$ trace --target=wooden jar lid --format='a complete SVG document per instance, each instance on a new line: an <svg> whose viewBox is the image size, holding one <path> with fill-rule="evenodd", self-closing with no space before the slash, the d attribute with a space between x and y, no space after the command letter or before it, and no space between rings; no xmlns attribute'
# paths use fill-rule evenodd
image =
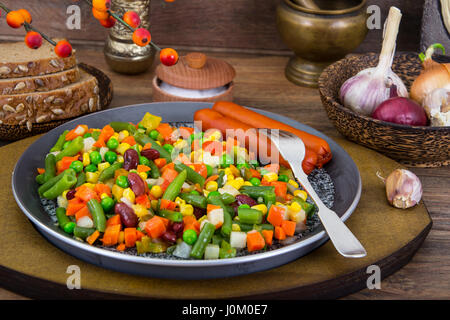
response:
<svg viewBox="0 0 450 320"><path fill-rule="evenodd" d="M202 53L194 52L182 57L181 57L176 65L169 67L160 64L156 69L156 74L159 79L171 85L187 89L197 89L195 90L218 88L232 82L235 76L235 71L233 67L225 61L207 56Z"/></svg>

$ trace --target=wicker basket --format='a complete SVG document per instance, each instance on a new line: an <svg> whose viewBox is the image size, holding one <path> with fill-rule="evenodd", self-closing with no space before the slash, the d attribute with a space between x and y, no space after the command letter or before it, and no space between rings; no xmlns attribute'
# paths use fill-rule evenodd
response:
<svg viewBox="0 0 450 320"><path fill-rule="evenodd" d="M319 81L319 90L322 102L330 119L340 133L350 140L375 150L403 163L411 166L432 167L450 164L450 127L427 127L400 125L377 120L367 116L360 115L343 106L339 99L339 89L345 81L367 67L375 67L378 62L378 54L371 53L343 59L327 67L321 75ZM392 69L404 82L408 89L421 70L421 64L416 53L402 53L395 57Z"/></svg>

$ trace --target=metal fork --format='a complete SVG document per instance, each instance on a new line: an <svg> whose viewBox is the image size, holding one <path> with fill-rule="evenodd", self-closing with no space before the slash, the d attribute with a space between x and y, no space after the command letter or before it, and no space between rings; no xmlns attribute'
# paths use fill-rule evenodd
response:
<svg viewBox="0 0 450 320"><path fill-rule="evenodd" d="M293 174L318 207L318 215L328 235L336 249L342 256L350 258L360 258L366 256L366 251L362 245L337 215L335 212L326 207L312 187L307 177L302 168L302 163L305 156L305 146L302 140L294 134L283 130L269 129L260 129L260 133L266 134L275 145L284 159L290 164Z"/></svg>

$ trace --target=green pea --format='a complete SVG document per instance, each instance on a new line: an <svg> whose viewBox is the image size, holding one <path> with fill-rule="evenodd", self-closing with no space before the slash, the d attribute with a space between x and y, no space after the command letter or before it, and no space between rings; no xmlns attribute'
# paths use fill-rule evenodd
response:
<svg viewBox="0 0 450 320"><path fill-rule="evenodd" d="M117 154L115 152L111 151L107 151L104 156L105 157L105 161L106 161L111 164L113 164L117 159Z"/></svg>
<svg viewBox="0 0 450 320"><path fill-rule="evenodd" d="M172 153L172 152L174 148L172 145L168 144L164 144L163 147L165 149L170 153Z"/></svg>
<svg viewBox="0 0 450 320"><path fill-rule="evenodd" d="M159 139L158 138L159 132L156 130L151 130L149 134L149 137L155 140Z"/></svg>
<svg viewBox="0 0 450 320"><path fill-rule="evenodd" d="M197 191L195 190L193 190L189 193L195 195L199 195L201 194Z"/></svg>
<svg viewBox="0 0 450 320"><path fill-rule="evenodd" d="M87 133L82 137L84 138L88 138L92 136L92 134L91 133Z"/></svg>
<svg viewBox="0 0 450 320"><path fill-rule="evenodd" d="M93 151L89 154L90 158L91 164L97 165L101 163L102 161L102 157L99 151Z"/></svg>
<svg viewBox="0 0 450 320"><path fill-rule="evenodd" d="M261 183L260 179L256 178L257 177L253 177L249 180L250 182L253 186L259 186Z"/></svg>
<svg viewBox="0 0 450 320"><path fill-rule="evenodd" d="M197 234L194 230L190 229L187 229L183 234L183 241L190 245L194 244L197 240Z"/></svg>
<svg viewBox="0 0 450 320"><path fill-rule="evenodd" d="M62 150L63 148L63 150L67 148L67 146L72 142L70 141L66 141L63 145Z"/></svg>
<svg viewBox="0 0 450 320"><path fill-rule="evenodd" d="M149 166L150 164L150 163L149 159L143 156L140 156L139 159L140 164L142 165Z"/></svg>
<svg viewBox="0 0 450 320"><path fill-rule="evenodd" d="M114 200L110 197L106 197L101 200L101 205L104 211L107 212L111 210L114 206Z"/></svg>
<svg viewBox="0 0 450 320"><path fill-rule="evenodd" d="M282 175L284 174L278 176L278 181L287 182L289 181L289 177L286 175Z"/></svg>
<svg viewBox="0 0 450 320"><path fill-rule="evenodd" d="M86 166L84 170L86 171L84 172L96 172L97 170L97 166L93 164L88 164L90 165Z"/></svg>
<svg viewBox="0 0 450 320"><path fill-rule="evenodd" d="M242 204L237 208L249 208L251 207L247 204Z"/></svg>
<svg viewBox="0 0 450 320"><path fill-rule="evenodd" d="M77 160L78 161L73 161L70 166L73 170L75 170L76 173L80 173L82 172L84 167L82 162Z"/></svg>
<svg viewBox="0 0 450 320"><path fill-rule="evenodd" d="M119 145L119 143L117 139L115 138L110 138L107 143L107 147L112 150L115 150Z"/></svg>
<svg viewBox="0 0 450 320"><path fill-rule="evenodd" d="M69 234L73 234L74 228L75 230L76 223L74 222L70 222L66 224L63 228L64 231Z"/></svg>
<svg viewBox="0 0 450 320"><path fill-rule="evenodd" d="M126 176L118 176L116 180L116 183L119 187L124 188L124 189L129 187L129 185L128 180Z"/></svg>
<svg viewBox="0 0 450 320"><path fill-rule="evenodd" d="M228 167L232 164L234 163L234 158L229 155L225 153L224 153L221 158L220 160L220 164L222 168L224 168Z"/></svg>
<svg viewBox="0 0 450 320"><path fill-rule="evenodd" d="M210 165L206 164L207 174L208 177L212 175L213 171L213 169Z"/></svg>

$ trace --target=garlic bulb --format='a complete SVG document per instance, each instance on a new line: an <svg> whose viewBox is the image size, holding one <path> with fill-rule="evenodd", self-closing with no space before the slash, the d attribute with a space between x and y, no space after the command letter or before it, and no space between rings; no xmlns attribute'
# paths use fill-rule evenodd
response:
<svg viewBox="0 0 450 320"><path fill-rule="evenodd" d="M432 92L425 97L423 104L425 110L430 120L432 126L450 126L450 84L445 87L433 90Z"/></svg>
<svg viewBox="0 0 450 320"><path fill-rule="evenodd" d="M421 199L422 195L422 185L419 179L415 174L408 170L402 169L396 169L387 177L385 181L387 198L389 203L395 207L404 209L412 207L419 203Z"/></svg>
<svg viewBox="0 0 450 320"><path fill-rule="evenodd" d="M390 97L390 86L394 84L397 88L397 95L400 97L408 97L408 91L401 79L393 72L391 68L395 51L395 44L402 15L399 9L391 6L386 23L383 43L378 65L374 68L370 68L360 71L358 74L344 82L340 89L340 101L347 107L360 114L367 115L371 115L375 108Z"/></svg>

